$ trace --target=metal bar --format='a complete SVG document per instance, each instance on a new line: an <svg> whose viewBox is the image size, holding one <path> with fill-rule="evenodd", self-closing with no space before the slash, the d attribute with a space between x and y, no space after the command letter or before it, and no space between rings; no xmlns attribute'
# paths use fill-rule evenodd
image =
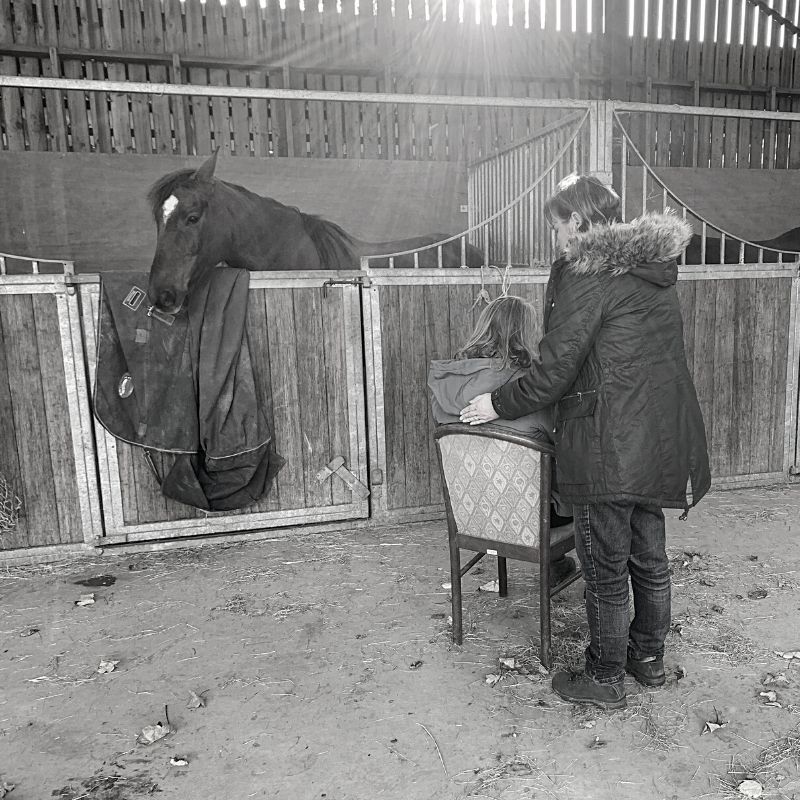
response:
<svg viewBox="0 0 800 800"><path fill-rule="evenodd" d="M250 87L199 85L182 85L128 81L116 81L0 75L0 87L20 88L115 92L131 94L183 95L214 97L275 99L336 102L389 103L401 105L418 104L486 108L488 102L486 96L434 95L340 91L330 91ZM491 107L534 108L587 109L592 103L588 100L554 99L543 99L527 97L492 97ZM784 119L793 115L782 113Z"/></svg>
<svg viewBox="0 0 800 800"><path fill-rule="evenodd" d="M800 466L800 421L797 416L800 412L800 312L797 308L800 304L800 276L796 275L792 280L790 299L790 313L789 324L785 422L786 442L784 453L784 473L789 474Z"/></svg>

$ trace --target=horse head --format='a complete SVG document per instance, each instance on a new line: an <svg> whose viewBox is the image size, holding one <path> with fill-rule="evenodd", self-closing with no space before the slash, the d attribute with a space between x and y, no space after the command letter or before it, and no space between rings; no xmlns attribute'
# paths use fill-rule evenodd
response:
<svg viewBox="0 0 800 800"><path fill-rule="evenodd" d="M175 314L180 310L191 288L201 282L216 264L224 259L223 246L224 240L216 226L204 224L213 202L216 182L214 177L217 155L217 151L197 169L182 169L164 176L151 187L148 197L157 228L157 244L149 275L148 298L154 308L164 313Z"/></svg>

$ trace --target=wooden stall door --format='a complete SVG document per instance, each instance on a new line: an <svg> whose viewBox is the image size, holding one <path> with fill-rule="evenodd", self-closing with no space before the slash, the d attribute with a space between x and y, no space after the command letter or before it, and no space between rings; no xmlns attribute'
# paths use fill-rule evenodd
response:
<svg viewBox="0 0 800 800"><path fill-rule="evenodd" d="M372 518L377 521L394 522L437 518L444 513L442 489L432 433L434 428L427 379L430 360L451 358L470 334L484 305L482 291L492 298L500 295L504 274L499 270L395 270L370 271L368 289L364 291L364 305L368 425L370 433L370 469L372 497ZM531 300L538 309L542 307L548 270L514 268L508 292Z"/></svg>
<svg viewBox="0 0 800 800"><path fill-rule="evenodd" d="M29 275L0 277L0 472L15 500L17 523L0 535L0 550L11 555L33 551L53 557L95 542L101 531L98 493L94 461L77 301L74 291L61 275Z"/></svg>
<svg viewBox="0 0 800 800"><path fill-rule="evenodd" d="M247 331L259 394L272 430L276 449L286 462L267 495L252 506L232 512L206 513L164 497L141 449L116 440L95 421L106 542L114 543L240 532L364 518L368 516L366 441L359 286L351 285L322 286L333 274L304 278L286 277L289 273L251 273ZM94 352L99 285L85 285L83 315L88 352ZM172 455L156 454L155 463L161 475L170 468ZM93 386L95 366L92 359L88 365Z"/></svg>

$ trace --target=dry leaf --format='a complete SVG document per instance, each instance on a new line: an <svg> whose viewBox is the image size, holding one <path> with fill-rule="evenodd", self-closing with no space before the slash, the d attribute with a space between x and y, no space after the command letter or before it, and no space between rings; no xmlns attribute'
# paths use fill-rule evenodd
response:
<svg viewBox="0 0 800 800"><path fill-rule="evenodd" d="M795 659L800 659L800 650L796 650L794 651L788 651L782 652L778 651L774 651L776 655L783 658L787 660Z"/></svg>
<svg viewBox="0 0 800 800"><path fill-rule="evenodd" d="M754 780L745 780L738 784L737 789L744 796L752 798L758 798L762 796L763 788L761 784Z"/></svg>
<svg viewBox="0 0 800 800"><path fill-rule="evenodd" d="M788 686L789 682L784 672L781 672L776 674L768 673L765 677L762 682L765 685L771 685Z"/></svg>
<svg viewBox="0 0 800 800"><path fill-rule="evenodd" d="M491 673L493 674L487 674L485 678L486 683L490 686L494 686L498 682L501 680L501 675Z"/></svg>
<svg viewBox="0 0 800 800"><path fill-rule="evenodd" d="M120 663L119 660L101 660L97 669L97 672L101 674L113 672L115 668L118 663Z"/></svg>
<svg viewBox="0 0 800 800"><path fill-rule="evenodd" d="M190 690L190 698L186 706L187 708L191 709L195 709L205 707L206 703L205 699L199 694L195 692Z"/></svg>
<svg viewBox="0 0 800 800"><path fill-rule="evenodd" d="M777 699L777 695L775 691L770 690L768 691L763 691L759 693L759 696L767 698L768 703L775 703Z"/></svg>
<svg viewBox="0 0 800 800"><path fill-rule="evenodd" d="M173 756L170 760L170 764L174 766L188 766L189 762L188 759L182 756Z"/></svg>
<svg viewBox="0 0 800 800"><path fill-rule="evenodd" d="M41 630L38 628L32 627L25 630L20 633L20 637L26 637L31 636L37 633Z"/></svg>
<svg viewBox="0 0 800 800"><path fill-rule="evenodd" d="M505 667L510 670L515 670L518 666L515 658L498 658L499 662L501 666Z"/></svg>
<svg viewBox="0 0 800 800"><path fill-rule="evenodd" d="M9 783L3 780L0 784L0 798L4 798L10 792L14 790L16 784Z"/></svg>
<svg viewBox="0 0 800 800"><path fill-rule="evenodd" d="M580 727L590 729L594 727L596 723L594 720L588 720L581 723L580 722Z"/></svg>
<svg viewBox="0 0 800 800"><path fill-rule="evenodd" d="M492 580L483 585L479 586L479 591L488 592L499 592L499 584L498 580Z"/></svg>
<svg viewBox="0 0 800 800"><path fill-rule="evenodd" d="M88 593L86 594L81 594L78 600L73 603L77 606L85 606L90 605L95 603L95 593Z"/></svg>
<svg viewBox="0 0 800 800"><path fill-rule="evenodd" d="M710 732L712 733L716 730L725 726L728 723L724 722L718 723L710 721L707 721L700 735Z"/></svg>
<svg viewBox="0 0 800 800"><path fill-rule="evenodd" d="M170 728L167 726L163 726L160 722L153 726L145 726L136 738L137 743L145 745L149 745L165 737L170 733Z"/></svg>
<svg viewBox="0 0 800 800"><path fill-rule="evenodd" d="M450 582L446 582L441 584L441 587L446 590L450 590L452 588L452 584Z"/></svg>
<svg viewBox="0 0 800 800"><path fill-rule="evenodd" d="M588 746L589 749L595 749L603 747L607 745L607 742L603 740L598 736L595 736L594 739Z"/></svg>

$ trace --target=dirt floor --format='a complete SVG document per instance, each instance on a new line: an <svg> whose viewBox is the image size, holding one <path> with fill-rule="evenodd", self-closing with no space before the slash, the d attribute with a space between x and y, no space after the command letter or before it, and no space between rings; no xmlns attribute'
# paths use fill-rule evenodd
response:
<svg viewBox="0 0 800 800"><path fill-rule="evenodd" d="M450 644L447 536L443 522L334 534L294 535L288 539L138 553L107 552L78 563L0 569L0 788L10 800L124 800L153 796L184 800L266 798L343 800L485 798L561 798L672 800L757 796L756 780L766 798L800 798L800 486L713 493L684 523L669 514L670 555L674 570L674 623L668 642L666 687L649 692L628 678L628 708L614 713L574 708L555 697L537 657L537 591L534 566L509 561L510 597L477 590L496 576L489 558L465 578L465 645ZM554 644L557 666L580 665L585 632L580 580L554 603Z"/></svg>

